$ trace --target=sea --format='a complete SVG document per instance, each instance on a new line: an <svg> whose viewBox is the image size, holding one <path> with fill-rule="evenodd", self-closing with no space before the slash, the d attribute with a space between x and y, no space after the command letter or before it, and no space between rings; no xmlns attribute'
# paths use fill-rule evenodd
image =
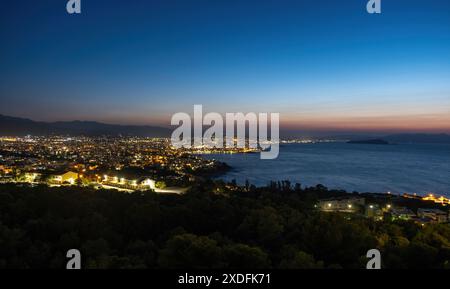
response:
<svg viewBox="0 0 450 289"><path fill-rule="evenodd" d="M271 181L288 180L294 183L299 183L303 186L313 186L321 184L331 189L340 189L348 191L381 193L390 192L394 194L411 193L422 195L432 193L450 197L450 144L392 144L386 145L364 144L353 144L342 142L320 142L318 143L301 143L281 144L279 158L272 160L260 160L260 153L234 154L219 154L203 155L203 157L220 161L227 163L232 169L218 178L228 181L235 180L240 184L244 184L247 180L257 186L265 186Z"/></svg>

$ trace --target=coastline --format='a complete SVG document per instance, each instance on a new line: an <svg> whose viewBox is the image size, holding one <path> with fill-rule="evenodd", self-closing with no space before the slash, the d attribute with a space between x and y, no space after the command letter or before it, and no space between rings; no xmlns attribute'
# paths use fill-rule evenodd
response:
<svg viewBox="0 0 450 289"><path fill-rule="evenodd" d="M449 170L450 158L447 144L397 144L393 146L361 144L347 144L343 142L332 143L302 144L297 143L289 144L284 144L279 159L267 161L250 154L238 154L234 155L222 154L202 155L206 158L227 163L230 169L214 174L213 178L229 182L235 178L238 184L245 184L246 180L258 187L265 186L271 181L281 181L288 180L294 183L298 182L305 186L314 186L320 183L330 188L352 192L375 192L379 193L390 192L397 194L414 194L424 196L431 194L450 197L450 184L445 172ZM433 170L427 169L433 166Z"/></svg>

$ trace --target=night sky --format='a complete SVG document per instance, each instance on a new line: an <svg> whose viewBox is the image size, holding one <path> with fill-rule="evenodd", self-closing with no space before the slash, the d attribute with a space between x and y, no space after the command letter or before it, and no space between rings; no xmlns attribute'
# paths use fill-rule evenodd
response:
<svg viewBox="0 0 450 289"><path fill-rule="evenodd" d="M365 10L367 0L266 1L262 0L161 0L82 0L82 15L69 15L65 9L67 0L1 0L0 21L0 114L50 121L61 120L93 120L111 123L169 125L171 114L181 111L192 113L193 104L204 104L204 112L280 112L282 128L302 130L450 132L450 0L382 0L382 15L370 15Z"/></svg>

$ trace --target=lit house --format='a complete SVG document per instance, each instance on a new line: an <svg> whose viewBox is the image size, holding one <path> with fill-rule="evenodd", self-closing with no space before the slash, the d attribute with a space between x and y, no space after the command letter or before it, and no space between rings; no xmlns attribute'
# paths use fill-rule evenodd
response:
<svg viewBox="0 0 450 289"><path fill-rule="evenodd" d="M53 175L52 181L56 183L63 184L67 184L65 183L71 184L75 184L76 180L80 177L78 173L70 171L65 173L57 175Z"/></svg>
<svg viewBox="0 0 450 289"><path fill-rule="evenodd" d="M396 208L392 208L389 213L392 218L392 219L396 220L395 219L409 220L416 217L416 215L412 210L405 207L394 207Z"/></svg>
<svg viewBox="0 0 450 289"><path fill-rule="evenodd" d="M360 208L364 206L365 202L365 198L352 198L347 197L343 198L327 199L320 200L316 206L320 210L326 212L335 212L354 213L358 212Z"/></svg>
<svg viewBox="0 0 450 289"><path fill-rule="evenodd" d="M418 217L423 218L423 219L428 218L432 220L433 222L442 223L448 222L448 214L445 212L441 210L437 209L427 209L419 208L417 212Z"/></svg>
<svg viewBox="0 0 450 289"><path fill-rule="evenodd" d="M155 181L151 179L146 177L143 177L138 180L138 184L141 188L146 189L150 189L154 190L156 187L156 183Z"/></svg>
<svg viewBox="0 0 450 289"><path fill-rule="evenodd" d="M365 208L365 213L366 217L375 219L375 220L379 221L383 220L384 214L384 210L377 204L368 204Z"/></svg>
<svg viewBox="0 0 450 289"><path fill-rule="evenodd" d="M152 189L153 191L156 187L156 182L148 177L143 177L136 179L131 180L126 178L116 176L112 177L104 174L103 178L102 183L109 186L133 190L147 190Z"/></svg>

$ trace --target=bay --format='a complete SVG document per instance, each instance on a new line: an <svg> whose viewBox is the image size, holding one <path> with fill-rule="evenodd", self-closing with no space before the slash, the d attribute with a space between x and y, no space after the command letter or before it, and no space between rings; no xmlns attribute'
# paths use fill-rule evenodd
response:
<svg viewBox="0 0 450 289"><path fill-rule="evenodd" d="M235 180L242 185L247 180L252 184L259 186L267 185L270 181L289 180L294 183L298 182L304 186L314 186L320 183L331 189L342 189L347 191L372 192L413 193L422 194L433 193L450 197L450 144L400 144L384 145L362 144L351 144L341 142L329 143L285 144L280 145L280 156L274 160L261 160L259 153L243 154L224 154L204 155L204 157L225 162L232 167L230 171L218 178L228 181Z"/></svg>

